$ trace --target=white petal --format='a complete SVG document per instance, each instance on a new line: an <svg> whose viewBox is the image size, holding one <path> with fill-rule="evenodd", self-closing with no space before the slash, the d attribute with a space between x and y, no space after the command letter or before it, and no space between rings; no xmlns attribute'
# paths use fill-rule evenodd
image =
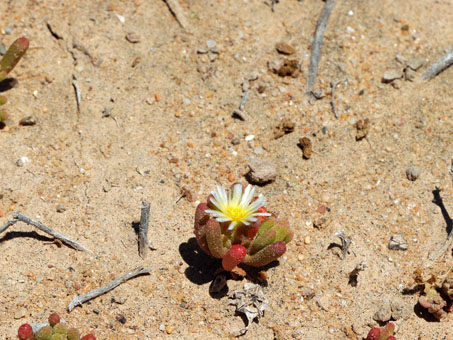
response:
<svg viewBox="0 0 453 340"><path fill-rule="evenodd" d="M236 222L234 221L232 221L228 227L228 230L233 230L236 225Z"/></svg>
<svg viewBox="0 0 453 340"><path fill-rule="evenodd" d="M237 205L238 205L241 200L242 192L242 185L240 184L234 184L232 192L233 192L232 197L230 204Z"/></svg>

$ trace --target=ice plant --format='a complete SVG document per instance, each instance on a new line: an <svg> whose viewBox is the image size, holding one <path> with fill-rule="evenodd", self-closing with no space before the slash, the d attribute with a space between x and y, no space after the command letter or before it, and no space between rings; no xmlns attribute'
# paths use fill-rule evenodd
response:
<svg viewBox="0 0 453 340"><path fill-rule="evenodd" d="M291 241L293 234L290 229L287 221L278 221L265 209L265 198L261 194L255 199L255 188L249 185L245 189L241 183L235 183L228 192L223 186L218 186L208 198L207 203L200 203L196 210L194 231L199 245L209 255L222 259L222 267L229 272L241 263L256 267L263 266L275 260L285 253L287 243Z"/></svg>
<svg viewBox="0 0 453 340"><path fill-rule="evenodd" d="M23 56L27 50L29 46L29 41L26 37L21 37L14 41L7 51L3 57L0 62L0 82L5 79L9 72L11 72L16 65ZM6 113L0 108L0 122L3 122L6 118ZM0 107L4 104L6 103L6 97L0 95Z"/></svg>
<svg viewBox="0 0 453 340"><path fill-rule="evenodd" d="M396 340L394 336L393 337L395 327L393 323L388 323L388 324L381 328L377 328L375 327L370 330L366 338L366 340Z"/></svg>

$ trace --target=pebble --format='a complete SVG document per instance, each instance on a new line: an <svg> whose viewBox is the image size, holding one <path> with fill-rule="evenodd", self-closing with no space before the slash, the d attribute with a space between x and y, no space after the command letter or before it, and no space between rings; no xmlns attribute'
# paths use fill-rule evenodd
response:
<svg viewBox="0 0 453 340"><path fill-rule="evenodd" d="M186 98L183 98L183 104L186 105L190 105L191 103L190 99Z"/></svg>
<svg viewBox="0 0 453 340"><path fill-rule="evenodd" d="M321 197L321 201L325 203L331 203L333 200L333 196L328 193L323 193Z"/></svg>
<svg viewBox="0 0 453 340"><path fill-rule="evenodd" d="M391 82L391 85L396 89L400 89L402 86L402 81L399 79L395 79L395 80Z"/></svg>
<svg viewBox="0 0 453 340"><path fill-rule="evenodd" d="M391 237L388 244L388 248L392 250L402 250L404 251L408 249L408 244L406 240L404 239L402 235L398 234L392 236Z"/></svg>
<svg viewBox="0 0 453 340"><path fill-rule="evenodd" d="M409 67L406 67L404 71L404 76L405 80L409 81L413 81L414 80L416 76L416 72Z"/></svg>
<svg viewBox="0 0 453 340"><path fill-rule="evenodd" d="M384 323L391 319L392 314L391 307L389 301L382 301L378 307L378 309L373 316L373 319L378 322L382 322Z"/></svg>
<svg viewBox="0 0 453 340"><path fill-rule="evenodd" d="M415 181L420 175L420 171L417 167L413 165L413 166L408 167L406 170L406 177L411 181Z"/></svg>
<svg viewBox="0 0 453 340"><path fill-rule="evenodd" d="M247 175L249 180L254 183L259 184L263 184L274 181L278 174L277 168L272 160L259 158L255 158L250 161L248 165L250 170Z"/></svg>
<svg viewBox="0 0 453 340"><path fill-rule="evenodd" d="M217 46L215 41L211 40L207 40L206 43L207 48L210 50L212 50L216 48Z"/></svg>
<svg viewBox="0 0 453 340"><path fill-rule="evenodd" d="M4 30L5 34L10 35L12 33L12 29L10 27L6 27Z"/></svg>
<svg viewBox="0 0 453 340"><path fill-rule="evenodd" d="M304 239L304 243L308 245L309 244L311 243L311 239L309 235L307 235Z"/></svg>
<svg viewBox="0 0 453 340"><path fill-rule="evenodd" d="M407 66L414 71L416 71L421 67L424 65L424 60L420 58L414 57L413 57L409 59L407 63Z"/></svg>
<svg viewBox="0 0 453 340"><path fill-rule="evenodd" d="M390 83L396 79L398 79L402 78L402 73L400 70L392 69L394 70L389 70L385 71L383 76L382 81L384 83Z"/></svg>
<svg viewBox="0 0 453 340"><path fill-rule="evenodd" d="M280 53L286 55L291 55L296 53L296 51L294 47L284 42L280 42L275 45L276 50Z"/></svg>
<svg viewBox="0 0 453 340"><path fill-rule="evenodd" d="M330 297L329 297L325 295L320 297L316 300L316 301L319 307L325 311L329 311L330 305Z"/></svg>
<svg viewBox="0 0 453 340"><path fill-rule="evenodd" d="M0 44L0 55L5 55L7 51L6 48L4 44Z"/></svg>
<svg viewBox="0 0 453 340"><path fill-rule="evenodd" d="M28 116L26 117L21 119L19 123L19 125L24 126L32 126L36 124L36 119L32 116Z"/></svg>
<svg viewBox="0 0 453 340"><path fill-rule="evenodd" d="M140 42L140 37L137 33L133 32L128 32L125 37L128 42L132 43L136 43Z"/></svg>
<svg viewBox="0 0 453 340"><path fill-rule="evenodd" d="M301 147L303 152L303 156L305 159L309 159L311 157L312 153L312 144L311 140L307 137L304 137L299 139L299 143Z"/></svg>
<svg viewBox="0 0 453 340"><path fill-rule="evenodd" d="M20 319L26 316L27 310L25 308L21 308L16 311L15 311L14 315L14 319Z"/></svg>
<svg viewBox="0 0 453 340"><path fill-rule="evenodd" d="M62 212L66 211L66 207L62 204L58 204L56 207L56 212L60 213L64 213Z"/></svg>
<svg viewBox="0 0 453 340"><path fill-rule="evenodd" d="M232 139L231 142L233 145L237 145L240 144L240 138L236 137Z"/></svg>

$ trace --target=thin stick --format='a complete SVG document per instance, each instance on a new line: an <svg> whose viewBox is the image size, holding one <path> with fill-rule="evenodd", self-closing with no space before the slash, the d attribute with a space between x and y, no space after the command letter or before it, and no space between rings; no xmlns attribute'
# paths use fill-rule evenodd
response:
<svg viewBox="0 0 453 340"><path fill-rule="evenodd" d="M334 234L334 236L340 238L342 244L341 246L343 258L343 260L346 258L349 246L350 246L351 242L350 238L347 238L345 234L344 230L341 230Z"/></svg>
<svg viewBox="0 0 453 340"><path fill-rule="evenodd" d="M19 221L16 219L12 219L8 220L1 228L0 226L0 234L6 230L11 226L15 224L15 223Z"/></svg>
<svg viewBox="0 0 453 340"><path fill-rule="evenodd" d="M421 75L421 79L425 80L429 80L431 79L449 67L453 64L453 45L448 48L448 52L432 65Z"/></svg>
<svg viewBox="0 0 453 340"><path fill-rule="evenodd" d="M102 287L93 290L86 294L82 296L75 296L71 302L68 307L68 311L70 312L77 306L81 306L82 304L111 290L130 279L140 275L149 273L152 269L145 269L141 266L136 268L106 285Z"/></svg>
<svg viewBox="0 0 453 340"><path fill-rule="evenodd" d="M184 11L178 1L179 0L165 0L170 10L174 16L177 21L184 30L189 31L189 22L188 22L186 17Z"/></svg>
<svg viewBox="0 0 453 340"><path fill-rule="evenodd" d="M72 84L74 88L76 99L78 113L80 113L81 98L80 91L78 87L77 78L74 74L73 76L73 80Z"/></svg>
<svg viewBox="0 0 453 340"><path fill-rule="evenodd" d="M338 120L339 117L336 106L335 101L335 89L339 82L332 82L330 83L331 87L331 104L334 114L335 118L337 118Z"/></svg>
<svg viewBox="0 0 453 340"><path fill-rule="evenodd" d="M239 110L243 111L245 108L246 102L249 95L249 92L251 91L245 91L242 96L241 101L239 106Z"/></svg>
<svg viewBox="0 0 453 340"><path fill-rule="evenodd" d="M21 221L29 225L31 225L61 241L71 247L77 250L91 253L92 252L77 242L55 231L38 221L33 220L25 216L18 212L13 212L13 218L17 221Z"/></svg>
<svg viewBox="0 0 453 340"><path fill-rule="evenodd" d="M150 203L146 201L142 201L141 215L138 234L139 255L143 258L146 254L149 248L154 250L157 249L149 245L148 236L149 221L150 209Z"/></svg>
<svg viewBox="0 0 453 340"><path fill-rule="evenodd" d="M325 5L318 20L311 52L309 70L308 68L307 89L307 94L311 95L311 92L316 81L318 66L324 34L332 11L337 0L326 0Z"/></svg>

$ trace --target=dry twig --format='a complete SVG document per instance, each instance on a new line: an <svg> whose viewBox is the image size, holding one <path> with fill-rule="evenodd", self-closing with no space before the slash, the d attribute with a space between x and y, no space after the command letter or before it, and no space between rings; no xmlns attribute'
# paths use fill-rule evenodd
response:
<svg viewBox="0 0 453 340"><path fill-rule="evenodd" d="M21 221L29 225L31 225L48 234L77 250L91 253L92 252L77 242L55 231L38 221L33 220L25 216L18 212L13 212L13 219L7 221L0 229L0 233L1 233L14 224L19 221Z"/></svg>
<svg viewBox="0 0 453 340"><path fill-rule="evenodd" d="M138 236L139 253L142 258L145 256L149 248L156 251L156 248L150 245L148 239L149 218L150 212L150 203L146 201L142 201L141 216L139 225Z"/></svg>
<svg viewBox="0 0 453 340"><path fill-rule="evenodd" d="M421 79L425 80L429 80L431 79L449 67L453 64L453 45L448 48L448 52L432 65L421 75Z"/></svg>
<svg viewBox="0 0 453 340"><path fill-rule="evenodd" d="M341 245L343 260L345 259L348 252L348 249L351 243L351 239L346 237L344 230L341 230L334 234L334 236L340 238L342 245Z"/></svg>
<svg viewBox="0 0 453 340"><path fill-rule="evenodd" d="M140 275L149 273L152 269L145 269L141 266L136 268L106 285L102 287L93 290L86 294L82 296L75 296L71 302L68 307L68 311L70 312L77 306L81 306L83 303L103 294L115 288L130 279Z"/></svg>
<svg viewBox="0 0 453 340"><path fill-rule="evenodd" d="M338 120L339 117L336 106L335 101L335 89L339 82L331 82L331 104L334 114L335 118L337 118Z"/></svg>
<svg viewBox="0 0 453 340"><path fill-rule="evenodd" d="M179 0L165 0L170 10L174 16L177 21L184 30L189 31L189 23L184 12L184 11L178 1Z"/></svg>
<svg viewBox="0 0 453 340"><path fill-rule="evenodd" d="M75 92L77 107L78 113L80 113L81 97L80 92L77 81L77 77L73 74L73 80L72 84Z"/></svg>
<svg viewBox="0 0 453 340"><path fill-rule="evenodd" d="M311 92L316 81L318 66L324 34L332 11L337 0L326 0L324 7L318 20L311 52L309 70L308 68L307 89L307 94L311 96Z"/></svg>

